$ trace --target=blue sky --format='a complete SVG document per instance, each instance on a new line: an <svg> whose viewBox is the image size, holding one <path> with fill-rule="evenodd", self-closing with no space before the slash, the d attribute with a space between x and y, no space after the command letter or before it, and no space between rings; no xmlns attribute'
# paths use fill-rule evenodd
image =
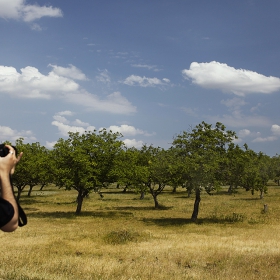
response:
<svg viewBox="0 0 280 280"><path fill-rule="evenodd" d="M219 0L153 0L149 1L131 0L106 0L102 1L88 0L36 0L0 0L0 94L1 100L0 141L8 140L13 142L20 137L24 137L26 142L38 142L49 148L61 137L66 138L68 131L82 131L105 128L121 132L127 146L140 147L145 144L169 148L174 136L189 130L203 121L214 125L218 121L226 125L227 129L234 130L240 138L236 141L241 145L247 143L249 147L257 152L261 151L271 156L280 153L280 120L279 116L280 72L280 35L280 2L276 0L239 0L235 1Z"/></svg>

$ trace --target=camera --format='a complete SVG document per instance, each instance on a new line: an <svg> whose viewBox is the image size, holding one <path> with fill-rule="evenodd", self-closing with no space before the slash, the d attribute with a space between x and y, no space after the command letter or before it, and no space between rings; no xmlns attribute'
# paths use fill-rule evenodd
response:
<svg viewBox="0 0 280 280"><path fill-rule="evenodd" d="M9 153L9 149L4 145L6 144L0 144L0 157L4 157L8 155ZM15 151L15 152L17 156L17 149L13 146L12 146Z"/></svg>

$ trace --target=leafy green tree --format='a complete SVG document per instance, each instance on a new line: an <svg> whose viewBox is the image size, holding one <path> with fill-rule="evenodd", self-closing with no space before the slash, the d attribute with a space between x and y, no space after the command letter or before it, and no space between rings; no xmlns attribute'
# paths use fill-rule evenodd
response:
<svg viewBox="0 0 280 280"><path fill-rule="evenodd" d="M39 142L33 143L29 143L25 144L23 138L19 138L16 142L16 147L19 152L23 152L23 156L20 162L17 167L14 175L13 176L13 185L18 189L17 196L17 200L19 200L22 192L25 187L29 185L29 190L28 194L30 197L33 187L40 184L49 182L50 178L48 174L50 163L48 159L48 150L43 146L41 146Z"/></svg>
<svg viewBox="0 0 280 280"><path fill-rule="evenodd" d="M178 153L178 150L172 147L167 150L168 164L168 171L169 179L168 186L169 184L172 188L173 186L173 192L176 192L177 187L186 187L187 178L183 176L185 173L181 171L183 171L185 167L184 158L180 156L180 153ZM188 192L188 195L190 195L190 192Z"/></svg>
<svg viewBox="0 0 280 280"><path fill-rule="evenodd" d="M69 136L67 140L60 138L54 147L53 155L56 165L56 185L61 188L62 187L69 190L74 189L78 192L76 214L81 212L83 200L92 190L100 192L100 189L115 180L114 173L112 173L115 161L115 157L122 147L124 143L118 139L122 136L118 133L107 132L105 129L98 132L86 132L83 134L69 132Z"/></svg>
<svg viewBox="0 0 280 280"><path fill-rule="evenodd" d="M203 189L209 194L216 189L221 183L223 178L222 173L222 169L226 155L226 151L229 145L236 137L235 132L226 129L226 128L222 123L217 122L214 128L209 124L202 122L189 132L184 131L181 135L179 135L174 139L173 146L183 158L185 165L183 177L187 179L187 186L195 191L195 199L193 211L191 218L194 222L197 220L201 198L201 192Z"/></svg>
<svg viewBox="0 0 280 280"><path fill-rule="evenodd" d="M111 131L108 132L105 128L96 133L85 133L85 139L83 144L88 154L90 155L92 163L94 163L95 167L93 171L95 179L94 182L96 190L100 190L102 187L106 187L110 184L116 182L117 180L116 174L114 173L114 169L118 161L118 156L124 148L124 143L119 139L123 136L119 133L114 133Z"/></svg>
<svg viewBox="0 0 280 280"><path fill-rule="evenodd" d="M277 154L271 158L271 164L273 172L273 179L278 186L280 186L280 155Z"/></svg>
<svg viewBox="0 0 280 280"><path fill-rule="evenodd" d="M260 198L262 199L264 194L267 193L267 183L269 179L273 179L273 170L272 170L270 157L266 155L261 152L257 153L250 149L246 147L245 158L245 166L241 182L242 186L248 191L254 194L256 190L260 192Z"/></svg>
<svg viewBox="0 0 280 280"><path fill-rule="evenodd" d="M151 155L151 159L149 161L150 180L148 184L147 185L152 196L154 200L155 207L156 209L160 208L160 206L158 200L158 195L162 193L166 185L170 183L171 181L171 170L170 166L171 160L171 152L168 150L166 150L159 148L155 149L153 149L153 151Z"/></svg>
<svg viewBox="0 0 280 280"><path fill-rule="evenodd" d="M238 146L233 143L231 143L228 148L227 151L226 158L223 164L224 175L224 185L229 185L228 193L231 194L235 191L236 188L241 185L242 181L242 176L243 176L246 163L245 151Z"/></svg>
<svg viewBox="0 0 280 280"><path fill-rule="evenodd" d="M125 190L129 189L133 189L140 193L143 188L143 181L146 181L148 171L147 167L141 164L140 155L140 151L134 147L130 148L125 147L125 148L121 150L118 154L116 158L116 162L113 170L117 183L125 186Z"/></svg>
<svg viewBox="0 0 280 280"><path fill-rule="evenodd" d="M156 148L152 146L143 145L141 149L139 150L135 148L126 148L119 154L117 158L118 162L115 166L115 172L118 178L118 183L123 184L128 188L141 193L140 199L143 199L146 192L148 192L152 195L154 202L155 208L159 208L158 196L163 190L170 177L168 172L169 164L168 160L167 153L164 149Z"/></svg>
<svg viewBox="0 0 280 280"><path fill-rule="evenodd" d="M28 196L31 196L31 194L33 187L37 185L41 185L41 189L45 186L52 182L53 166L51 163L50 151L43 146L39 145L41 144L37 142L36 143L28 144L27 145L29 152L29 158L27 158L27 161L32 161L32 168L34 168L33 177L33 183L29 184L29 187ZM30 154L31 152L31 156L30 158Z"/></svg>

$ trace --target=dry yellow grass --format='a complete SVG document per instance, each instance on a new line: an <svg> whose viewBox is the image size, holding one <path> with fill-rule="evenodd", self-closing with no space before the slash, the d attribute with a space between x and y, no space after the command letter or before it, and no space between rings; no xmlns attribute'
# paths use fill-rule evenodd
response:
<svg viewBox="0 0 280 280"><path fill-rule="evenodd" d="M44 191L34 190L31 198L27 198L24 192L21 204L28 214L29 220L28 225L11 234L1 232L2 253L0 265L0 279L30 279L34 280L51 279L151 279L279 279L280 271L280 247L279 243L280 231L280 188L271 186L263 201L240 189L237 194L229 196L225 192L212 196L203 194L198 223L190 223L193 201L193 197L189 199L184 190L180 189L174 195L169 188L159 197L159 202L166 207L161 210L153 210L153 200L148 194L144 200L138 200L139 195L132 193L124 193L114 188L106 190L102 201L97 194L92 194L84 201L83 212L80 216L74 216L76 192L64 191L51 187ZM264 203L268 204L269 209L268 213L262 213Z"/></svg>

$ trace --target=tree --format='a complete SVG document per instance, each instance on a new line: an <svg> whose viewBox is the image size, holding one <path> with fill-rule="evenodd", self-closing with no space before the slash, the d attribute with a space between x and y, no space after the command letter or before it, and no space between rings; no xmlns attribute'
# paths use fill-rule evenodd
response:
<svg viewBox="0 0 280 280"><path fill-rule="evenodd" d="M223 166L224 174L224 178L223 180L225 185L229 185L228 194L232 194L237 187L241 185L242 181L242 177L244 173L246 162L246 160L245 151L238 146L233 143L230 143L227 150L226 159Z"/></svg>
<svg viewBox="0 0 280 280"><path fill-rule="evenodd" d="M163 149L158 148L152 150L151 158L149 161L150 181L147 185L152 196L154 200L155 206L156 209L160 208L160 206L158 200L158 195L161 194L165 187L170 181L171 177L171 172L170 165L171 161L170 159L171 153L168 149L167 151Z"/></svg>
<svg viewBox="0 0 280 280"><path fill-rule="evenodd" d="M218 121L213 129L211 124L203 122L189 132L184 131L183 133L175 138L173 142L173 148L177 149L179 154L183 158L185 165L183 177L187 179L187 184L190 189L194 189L195 193L195 199L193 211L191 218L194 222L197 220L201 198L201 192L203 189L209 194L218 187L222 180L222 169L226 156L226 151L228 146L236 137L235 132L226 129L226 127Z"/></svg>
<svg viewBox="0 0 280 280"><path fill-rule="evenodd" d="M252 150L246 147L245 156L245 166L243 174L241 181L242 186L248 191L250 190L253 195L256 191L260 191L260 198L262 199L265 192L267 192L267 183L269 179L273 179L273 170L271 166L271 162L270 157L266 155L261 152L257 153Z"/></svg>
<svg viewBox="0 0 280 280"><path fill-rule="evenodd" d="M125 186L124 190L130 189L134 189L135 191L140 192L143 188L143 181L146 181L148 171L147 167L141 164L140 155L140 151L134 147L130 148L124 147L116 157L116 161L114 167L113 172L116 179L117 183Z"/></svg>
<svg viewBox="0 0 280 280"><path fill-rule="evenodd" d="M273 173L273 180L278 184L276 185L280 186L280 155L276 154L276 155L272 157L271 162Z"/></svg>
<svg viewBox="0 0 280 280"><path fill-rule="evenodd" d="M65 140L61 138L54 146L53 155L56 165L56 185L61 188L62 187L69 190L74 189L78 192L76 214L81 212L83 200L91 191L100 191L101 188L114 180L114 174L111 172L114 166L116 154L119 152L123 144L123 142L117 139L122 136L118 133L108 132L104 129L96 133L97 132L86 132L83 134L69 132L69 137Z"/></svg>
<svg viewBox="0 0 280 280"><path fill-rule="evenodd" d="M18 191L17 194L17 200L19 200L22 192L25 187L29 186L28 196L30 196L32 190L34 186L44 183L45 184L51 180L49 174L51 166L48 157L48 150L43 146L41 146L39 142L28 144L23 143L24 139L20 137L16 142L16 147L19 152L23 152L23 156L20 162L17 167L14 175L13 176L13 182Z"/></svg>

